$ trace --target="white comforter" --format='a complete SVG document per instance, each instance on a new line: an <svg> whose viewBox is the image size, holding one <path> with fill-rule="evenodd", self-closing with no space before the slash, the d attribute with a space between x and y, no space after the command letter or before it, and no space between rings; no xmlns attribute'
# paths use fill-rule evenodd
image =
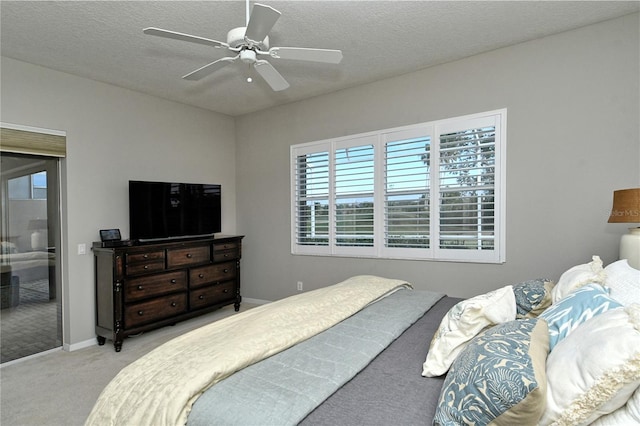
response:
<svg viewBox="0 0 640 426"><path fill-rule="evenodd" d="M245 367L290 347L329 328L357 312L373 301L390 293L403 286L410 286L406 282L370 276L357 276L335 285L294 296L249 310L213 323L179 337L161 346L123 369L103 391L86 421L86 425L184 425L193 402L208 388L237 371Z"/></svg>
<svg viewBox="0 0 640 426"><path fill-rule="evenodd" d="M3 272L13 271L13 272L41 266L55 266L55 253L52 253L44 251L35 251L32 252L4 254L0 254L0 266Z"/></svg>

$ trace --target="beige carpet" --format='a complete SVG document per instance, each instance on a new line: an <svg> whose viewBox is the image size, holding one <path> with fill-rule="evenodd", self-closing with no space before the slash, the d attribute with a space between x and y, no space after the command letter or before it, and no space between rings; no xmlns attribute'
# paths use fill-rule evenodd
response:
<svg viewBox="0 0 640 426"><path fill-rule="evenodd" d="M19 301L17 305L0 310L0 362L4 363L45 351L61 346L61 310L56 299L49 300L48 278L19 284Z"/></svg>
<svg viewBox="0 0 640 426"><path fill-rule="evenodd" d="M99 394L106 385L122 368L159 345L185 332L235 313L232 305L206 315L179 323L174 326L151 331L138 336L125 339L120 354L114 351L112 341L108 340L104 346L95 346L72 352L56 351L0 367L0 424L10 426L66 426L83 425ZM242 303L241 312L257 305Z"/></svg>

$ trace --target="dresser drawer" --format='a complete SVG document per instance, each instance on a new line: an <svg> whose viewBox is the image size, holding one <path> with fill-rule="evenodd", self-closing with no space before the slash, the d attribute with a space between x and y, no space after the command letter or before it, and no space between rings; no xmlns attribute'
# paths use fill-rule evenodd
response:
<svg viewBox="0 0 640 426"><path fill-rule="evenodd" d="M172 249L167 250L167 267L170 268L200 264L210 262L210 250L209 245L204 245L202 246L197 246L188 248Z"/></svg>
<svg viewBox="0 0 640 426"><path fill-rule="evenodd" d="M236 278L236 262L227 262L223 263L217 264L191 269L189 273L189 282L190 288L198 287L207 284L230 280Z"/></svg>
<svg viewBox="0 0 640 426"><path fill-rule="evenodd" d="M234 250L238 250L240 246L240 243L236 241L232 242L222 243L214 243L213 245L214 253L217 251Z"/></svg>
<svg viewBox="0 0 640 426"><path fill-rule="evenodd" d="M222 261L238 259L240 256L240 252L238 248L234 249L226 250L218 250L214 251L213 258L214 262L220 262Z"/></svg>
<svg viewBox="0 0 640 426"><path fill-rule="evenodd" d="M126 268L126 275L137 275L145 273L156 272L163 271L165 268L164 259L156 259L145 262L131 263L127 263Z"/></svg>
<svg viewBox="0 0 640 426"><path fill-rule="evenodd" d="M151 275L132 279L125 280L124 291L125 301L129 302L153 296L157 296L187 289L187 271L177 271L168 273Z"/></svg>
<svg viewBox="0 0 640 426"><path fill-rule="evenodd" d="M228 260L237 259L241 257L240 243L236 241L232 242L222 243L213 243L213 258L214 262L218 262Z"/></svg>
<svg viewBox="0 0 640 426"><path fill-rule="evenodd" d="M185 292L177 294L161 297L144 302L125 306L124 315L125 328L133 328L148 323L175 316L187 311L187 296Z"/></svg>
<svg viewBox="0 0 640 426"><path fill-rule="evenodd" d="M201 288L190 292L190 309L198 309L217 304L235 298L235 293L236 281L230 281L222 284Z"/></svg>
<svg viewBox="0 0 640 426"><path fill-rule="evenodd" d="M147 263L157 261L164 261L165 255L164 250L155 250L153 251L137 253L126 253L126 261L127 265L135 263Z"/></svg>

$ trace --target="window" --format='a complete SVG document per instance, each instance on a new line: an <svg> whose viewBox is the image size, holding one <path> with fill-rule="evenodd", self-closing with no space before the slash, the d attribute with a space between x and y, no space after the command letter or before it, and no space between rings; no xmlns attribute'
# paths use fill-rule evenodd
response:
<svg viewBox="0 0 640 426"><path fill-rule="evenodd" d="M297 254L487 262L504 262L504 186L506 127L506 109L479 114L292 146L291 150L292 172L292 253Z"/></svg>
<svg viewBox="0 0 640 426"><path fill-rule="evenodd" d="M8 180L8 191L9 199L16 200L28 200L32 199L47 200L47 174L45 170L41 172L35 173L11 179Z"/></svg>

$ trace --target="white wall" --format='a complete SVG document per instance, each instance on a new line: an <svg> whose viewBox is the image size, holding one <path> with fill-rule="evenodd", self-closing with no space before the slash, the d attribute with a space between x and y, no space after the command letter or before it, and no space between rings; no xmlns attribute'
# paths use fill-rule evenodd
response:
<svg viewBox="0 0 640 426"><path fill-rule="evenodd" d="M65 131L67 136L67 156L63 163L63 239L63 299L66 309L64 321L64 343L72 346L95 338L94 287L94 269L92 253L82 256L77 254L77 245L84 242L89 248L93 241L99 240L98 230L106 228L120 228L124 238L129 236L128 211L128 181L132 179L220 183L223 191L223 233L236 233L235 131L234 120L230 117L145 95L6 58L1 58L2 122Z"/></svg>
<svg viewBox="0 0 640 426"><path fill-rule="evenodd" d="M640 186L639 98L639 17L633 15L491 52L433 68L240 117L237 122L238 229L246 235L243 250L243 294L248 297L273 300L295 293L296 281L302 280L306 290L332 284L356 274L372 274L407 279L420 289L430 289L465 297L538 276L556 279L570 266L590 261L592 254L599 254L607 264L617 258L618 243L626 225L607 224L613 190ZM289 146L294 144L497 109L508 108L507 175L507 263L500 265L294 256L290 254L290 219Z"/></svg>

